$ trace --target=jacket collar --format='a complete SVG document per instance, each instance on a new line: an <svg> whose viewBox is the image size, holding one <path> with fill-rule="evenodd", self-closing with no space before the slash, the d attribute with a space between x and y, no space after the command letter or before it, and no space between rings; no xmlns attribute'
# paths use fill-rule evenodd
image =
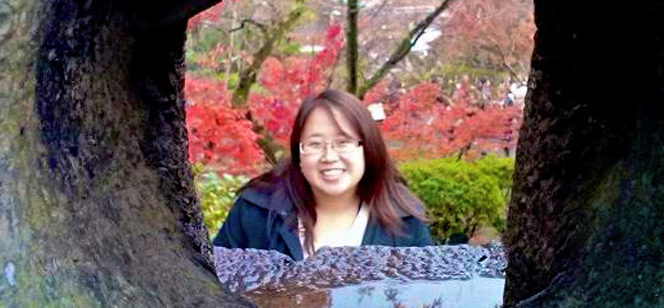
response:
<svg viewBox="0 0 664 308"><path fill-rule="evenodd" d="M279 224L276 226L277 232L282 238L290 252L294 260L303 260L303 250L300 243L297 227L297 219L295 216L295 208L293 204L287 196L285 190L281 187L273 189L249 188L242 192L242 196L245 200L274 214L281 218Z"/></svg>
<svg viewBox="0 0 664 308"><path fill-rule="evenodd" d="M295 208L283 187L251 187L253 188L248 188L242 192L242 198L251 203L257 206L276 213L280 216L286 217L292 213Z"/></svg>

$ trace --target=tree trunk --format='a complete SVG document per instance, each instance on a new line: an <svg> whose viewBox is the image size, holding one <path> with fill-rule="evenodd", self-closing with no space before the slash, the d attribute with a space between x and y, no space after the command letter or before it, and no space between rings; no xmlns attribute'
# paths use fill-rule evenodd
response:
<svg viewBox="0 0 664 308"><path fill-rule="evenodd" d="M263 32L264 38L264 44L252 57L253 59L251 64L240 72L238 84L232 95L231 104L233 108L243 108L247 107L250 92L252 87L256 82L261 67L264 62L272 53L275 47L297 24L306 11L305 0L296 0L293 8L288 14L286 18L273 27ZM283 153L284 149L269 133L261 123L252 115L251 111L247 111L246 117L252 124L252 130L262 137L257 142L269 164L275 165Z"/></svg>
<svg viewBox="0 0 664 308"><path fill-rule="evenodd" d="M664 40L658 24L663 12L661 3L652 3L594 7L590 10L565 6L565 2L550 0L535 0L537 32L524 119L517 151L516 170L505 238L509 262L504 300L505 307L664 307L664 259L664 181L664 111L663 72Z"/></svg>
<svg viewBox="0 0 664 308"><path fill-rule="evenodd" d="M346 61L348 80L347 90L349 93L356 94L358 89L358 63L359 59L358 50L358 28L357 21L359 13L359 6L357 0L348 0L347 7L347 28L346 32L347 36L347 57Z"/></svg>
<svg viewBox="0 0 664 308"><path fill-rule="evenodd" d="M0 291L2 307L251 307L247 301L230 294L216 279L210 256L211 252L188 164L183 99L183 50L187 18L216 1L169 1L135 4L130 2L57 0L53 1L10 0L0 3L0 147Z"/></svg>

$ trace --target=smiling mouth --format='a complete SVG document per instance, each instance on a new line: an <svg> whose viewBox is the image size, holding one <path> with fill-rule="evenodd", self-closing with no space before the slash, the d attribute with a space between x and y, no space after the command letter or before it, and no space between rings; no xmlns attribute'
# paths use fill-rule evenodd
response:
<svg viewBox="0 0 664 308"><path fill-rule="evenodd" d="M335 179L345 172L345 170L341 169L327 169L320 171L320 175L321 174L323 178L328 179Z"/></svg>

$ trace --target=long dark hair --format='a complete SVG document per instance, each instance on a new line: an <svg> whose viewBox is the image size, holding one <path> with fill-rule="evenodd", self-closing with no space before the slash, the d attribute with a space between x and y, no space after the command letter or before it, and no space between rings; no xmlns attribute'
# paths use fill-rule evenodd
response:
<svg viewBox="0 0 664 308"><path fill-rule="evenodd" d="M314 252L313 237L313 229L317 219L313 194L310 186L300 171L300 160L299 145L304 126L310 114L317 108L322 108L336 120L332 111L335 110L345 116L363 143L365 164L365 172L358 185L357 193L361 201L369 207L371 219L377 220L379 224L395 235L403 235L401 216L413 216L421 220L426 221L425 212L419 200L407 190L405 180L389 157L385 143L379 130L369 112L356 97L346 92L335 90L326 90L317 96L307 98L300 107L294 122L290 138L290 156L279 163L273 170L250 182L247 186L283 185L286 195L295 207L296 212L305 229L305 247L311 256Z"/></svg>

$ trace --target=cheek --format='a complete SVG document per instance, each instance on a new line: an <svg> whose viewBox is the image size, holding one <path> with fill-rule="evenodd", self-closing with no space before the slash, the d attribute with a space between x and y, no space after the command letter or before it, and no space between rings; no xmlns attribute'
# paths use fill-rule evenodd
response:
<svg viewBox="0 0 664 308"><path fill-rule="evenodd" d="M364 154L365 153L361 152L357 154L350 158L350 162L358 172L364 173L365 169L365 159Z"/></svg>
<svg viewBox="0 0 664 308"><path fill-rule="evenodd" d="M310 158L312 157L305 157L301 156L299 165L301 173L306 174L311 172L311 170L314 170L316 166L316 161L312 159Z"/></svg>

